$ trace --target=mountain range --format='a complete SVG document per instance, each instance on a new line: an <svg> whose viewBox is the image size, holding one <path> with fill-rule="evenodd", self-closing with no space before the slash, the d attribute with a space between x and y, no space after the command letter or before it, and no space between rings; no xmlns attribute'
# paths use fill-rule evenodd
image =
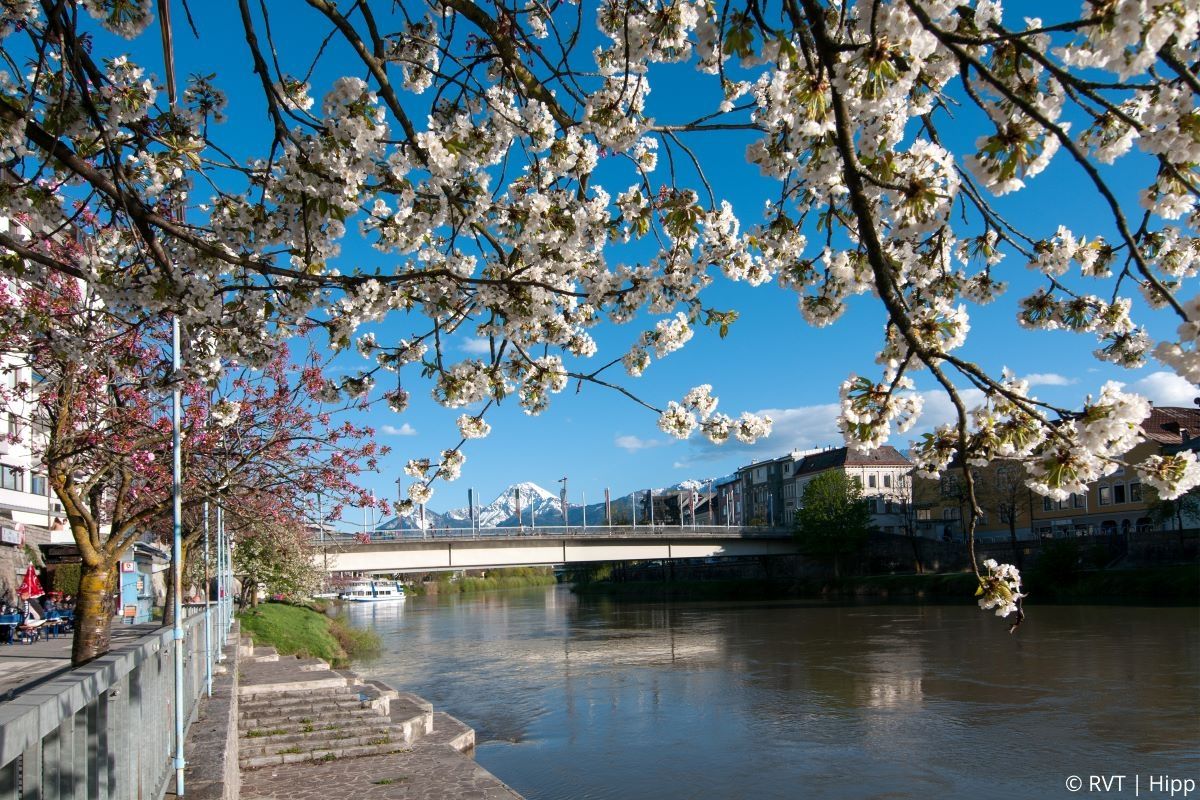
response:
<svg viewBox="0 0 1200 800"><path fill-rule="evenodd" d="M478 526L482 528L530 526L560 526L564 525L561 503L558 495L532 482L515 483L504 490L490 503L477 507ZM424 528L472 528L470 509L464 506L441 513L426 508ZM614 523L628 523L632 518L635 493L637 496L637 514L639 523L644 521L648 514L644 490L611 499ZM605 519L605 505L602 501L585 505L567 503L567 525L582 525L586 519L589 524L602 525ZM380 523L376 530L402 530L422 528L418 513L394 517ZM656 496L665 496L672 510L677 508L672 499L683 489L682 483L652 490Z"/></svg>

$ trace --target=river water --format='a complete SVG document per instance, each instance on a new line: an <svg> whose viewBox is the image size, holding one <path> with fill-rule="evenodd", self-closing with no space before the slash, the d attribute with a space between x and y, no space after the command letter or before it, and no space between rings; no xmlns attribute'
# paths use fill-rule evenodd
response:
<svg viewBox="0 0 1200 800"><path fill-rule="evenodd" d="M379 631L386 655L358 671L420 695L476 728L478 762L531 800L590 798L830 798L1069 797L1086 795L1089 776L1128 776L1108 797L1134 796L1136 774L1141 797L1167 797L1149 785L1154 777L1191 778L1200 786L1200 609L1030 605L1028 621L1011 637L1002 621L971 606L835 606L792 603L646 603L577 598L562 586L464 596L413 598L402 604L352 609L355 622ZM1080 795L1065 788L1071 775L1086 781Z"/></svg>

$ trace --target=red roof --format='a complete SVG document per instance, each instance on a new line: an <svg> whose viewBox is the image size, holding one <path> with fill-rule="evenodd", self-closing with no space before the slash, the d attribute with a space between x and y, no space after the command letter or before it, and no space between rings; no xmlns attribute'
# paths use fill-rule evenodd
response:
<svg viewBox="0 0 1200 800"><path fill-rule="evenodd" d="M1142 426L1147 438L1164 445L1181 444L1184 440L1183 432L1187 431L1188 437L1200 436L1200 408L1190 407L1154 407Z"/></svg>

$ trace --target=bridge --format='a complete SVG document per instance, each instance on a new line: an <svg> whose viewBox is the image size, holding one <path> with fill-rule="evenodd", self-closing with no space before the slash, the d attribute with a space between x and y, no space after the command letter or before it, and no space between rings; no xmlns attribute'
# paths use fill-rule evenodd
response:
<svg viewBox="0 0 1200 800"><path fill-rule="evenodd" d="M694 527L634 526L508 528L375 531L367 534L332 536L318 542L323 568L329 572L384 573L526 566L560 565L615 561L638 561L793 554L797 551L791 530L748 527L699 526Z"/></svg>

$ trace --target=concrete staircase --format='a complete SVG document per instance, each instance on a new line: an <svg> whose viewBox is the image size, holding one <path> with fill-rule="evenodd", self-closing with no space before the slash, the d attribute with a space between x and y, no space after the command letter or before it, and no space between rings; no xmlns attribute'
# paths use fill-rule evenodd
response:
<svg viewBox="0 0 1200 800"><path fill-rule="evenodd" d="M398 692L379 682L361 680L351 672L333 670L322 660L281 657L272 648L257 648L245 637L239 647L239 762L242 770L303 762L327 762L348 758L382 755L410 750L415 745L449 745L462 754L474 747L474 731L446 714L434 713L431 704L414 695Z"/></svg>

